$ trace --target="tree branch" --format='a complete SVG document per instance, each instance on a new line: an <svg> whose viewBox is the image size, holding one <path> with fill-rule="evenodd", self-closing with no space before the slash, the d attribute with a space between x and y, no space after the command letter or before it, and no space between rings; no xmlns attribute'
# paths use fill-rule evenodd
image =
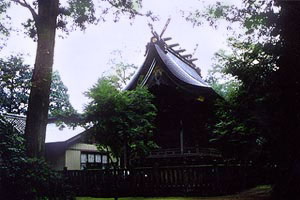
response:
<svg viewBox="0 0 300 200"><path fill-rule="evenodd" d="M122 5L121 3L117 3L110 0L107 0L108 3L113 7L118 9L122 9L120 10L124 13L125 12L136 15L142 16L146 16L148 15L139 12L135 10L131 9L127 7L125 6L127 5Z"/></svg>
<svg viewBox="0 0 300 200"><path fill-rule="evenodd" d="M26 1L27 0L21 0L23 1L19 0L11 0L14 2L17 4L18 4L26 8L28 8L32 15L35 21L37 21L38 17L38 15L35 11Z"/></svg>

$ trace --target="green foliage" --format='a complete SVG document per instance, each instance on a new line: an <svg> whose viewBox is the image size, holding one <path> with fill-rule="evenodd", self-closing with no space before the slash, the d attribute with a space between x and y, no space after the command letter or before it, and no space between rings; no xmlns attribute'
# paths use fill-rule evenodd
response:
<svg viewBox="0 0 300 200"><path fill-rule="evenodd" d="M26 112L27 108L27 104L29 96L30 84L30 80L32 75L32 71L29 66L24 64L21 56L11 56L5 60L0 58L0 103L0 109L2 112L5 111L9 113L21 114Z"/></svg>
<svg viewBox="0 0 300 200"><path fill-rule="evenodd" d="M28 20L24 27L28 32L30 37L37 40L37 47L36 62L34 66L34 71L32 79L31 97L29 102L25 134L26 138L34 138L31 140L27 140L27 153L34 157L34 156L41 157L43 154L38 147L43 147L44 145L41 140L34 140L35 138L44 138L46 129L45 129L48 112L48 107L50 91L51 75L53 64L54 47L56 35L56 30L62 30L62 32L68 33L71 28L67 27L69 16L73 22L73 28L79 26L83 31L86 27L85 24L91 24L100 20L104 20L104 16L110 11L116 16L115 21L118 21L119 14L129 14L129 18L133 18L137 15L141 15L151 17L151 13L144 14L137 12L136 4L141 5L141 0L130 0L126 1L110 0L95 1L87 0L70 0L66 2L63 2L59 0L47 0L43 1L39 0L35 0L30 2L19 0L12 0L12 2L29 10L32 16L32 18ZM96 6L101 11L96 14L95 10ZM94 6L92 2L98 2L99 4ZM101 7L106 4L106 7Z"/></svg>
<svg viewBox="0 0 300 200"><path fill-rule="evenodd" d="M110 76L109 76L115 83L117 88L121 89L127 84L130 79L134 74L136 69L137 69L137 66L133 64L129 64L122 62L118 62L120 63L115 63L113 69L115 72L116 73Z"/></svg>
<svg viewBox="0 0 300 200"><path fill-rule="evenodd" d="M250 1L246 0L242 0L240 6L233 5L229 5L225 3L218 2L215 4L204 7L204 9L196 9L192 11L188 12L182 11L184 16L187 21L191 22L194 26L198 26L203 24L207 22L212 26L216 28L223 22L225 21L229 22L226 29L236 31L236 26L237 24L242 31L237 37L246 37L250 34L250 39L255 33L259 36L274 36L278 35L278 31L274 28L278 19L278 7L276 6L274 1L270 0L257 1L253 0Z"/></svg>
<svg viewBox="0 0 300 200"><path fill-rule="evenodd" d="M50 99L49 110L50 116L57 116L65 114L71 114L76 113L76 112L72 106L69 99L68 90L66 86L63 83L57 70L52 73L52 79L50 95Z"/></svg>
<svg viewBox="0 0 300 200"><path fill-rule="evenodd" d="M137 66L133 64L130 64L126 62L124 62L124 59L122 55L122 51L118 50L116 50L112 52L112 56L113 54L114 58L110 59L109 64L111 67L112 72L110 71L109 70L108 75L105 75L107 80L108 78L112 84L118 89L120 90L125 86L126 86L131 78L134 74L137 68Z"/></svg>
<svg viewBox="0 0 300 200"><path fill-rule="evenodd" d="M215 63L212 69L208 71L208 74L206 80L220 96L222 96L226 101L230 101L235 98L239 89L241 85L241 81L240 81L235 77L230 74L224 72L224 67L223 63L220 63L220 59L218 58L222 57L222 58L226 57L224 51L220 51L214 55L217 60L217 63Z"/></svg>
<svg viewBox="0 0 300 200"><path fill-rule="evenodd" d="M214 140L221 141L222 147L224 151L240 159L257 159L254 157L263 157L263 152L275 150L274 139L278 138L279 133L277 127L274 123L279 115L274 115L278 105L278 87L276 86L278 79L279 61L282 44L280 43L279 32L275 22L277 21L279 14L279 9L275 6L273 1L266 1L243 1L240 6L232 6L219 3L210 6L205 10L197 10L189 14L186 19L196 25L200 25L207 21L211 25L217 28L220 22L225 20L229 22L227 28L232 31L232 36L228 38L228 45L231 50L230 52L220 51L215 56L216 62L214 69L210 72L208 80L220 95L222 95L226 101L218 101L216 104L217 109L216 116L216 120L210 127L213 133ZM240 27L239 31L233 28L236 24ZM267 162L266 158L263 162Z"/></svg>
<svg viewBox="0 0 300 200"><path fill-rule="evenodd" d="M138 11L142 5L142 0L129 0L125 1L121 0L102 0L98 1L90 0L67 0L66 2L62 2L59 8L57 20L57 29L64 33L69 34L69 32L78 28L81 30L85 30L89 24L96 24L100 21L106 21L106 17L110 12L114 18L114 22L120 21L120 15L127 15L131 19L135 18L136 15L149 17L153 20L157 20L157 17L153 15L151 11L147 11L146 13L141 13ZM37 39L37 28L35 23L36 19L27 19L26 22L21 23L26 31L25 32L28 36L36 41ZM31 3L27 2L25 7L20 0L14 0L14 2L27 8L30 6L30 11L37 13L38 3L36 0ZM5 8L6 3L3 4L5 9L7 6ZM1 31L1 22L0 24L0 33ZM1 10L1 4L0 6L0 12Z"/></svg>
<svg viewBox="0 0 300 200"><path fill-rule="evenodd" d="M44 160L34 158L30 158L25 155L24 140L23 136L0 116L0 188L1 198L6 199L13 199L17 200L28 199L47 199L51 198L64 199L72 199L72 196L68 187L65 185L63 177L58 173L51 170Z"/></svg>
<svg viewBox="0 0 300 200"><path fill-rule="evenodd" d="M23 26L25 30L24 33L30 37L31 38L36 42L37 40L37 31L35 25L35 21L32 19L27 19L27 21L22 23Z"/></svg>
<svg viewBox="0 0 300 200"><path fill-rule="evenodd" d="M32 75L32 70L29 65L24 64L22 56L12 56L4 60L5 59L0 59L0 111L5 112L17 114L25 114L27 110L27 105L29 97L30 87L30 82ZM51 87L50 100L49 113L50 117L69 116L76 113L69 100L68 89L63 83L58 72L56 70L52 75L52 82Z"/></svg>
<svg viewBox="0 0 300 200"><path fill-rule="evenodd" d="M215 143L222 151L225 157L233 158L233 157L239 160L248 160L257 161L257 160L261 153L262 145L266 140L257 125L257 120L253 114L259 112L259 109L249 110L249 107L253 99L247 99L246 95L248 94L242 81L235 75L227 71L226 65L231 67L231 63L223 63L219 60L228 61L223 51L215 55L218 59L218 62L210 72L208 80L217 93L219 93L224 99L218 99L215 104L216 108L215 116L215 120L208 126L211 131L211 141Z"/></svg>
<svg viewBox="0 0 300 200"><path fill-rule="evenodd" d="M86 29L86 24L91 24L95 22L96 21L95 10L93 0L68 0L69 7L67 9L68 13L69 13L71 18L73 21L74 25L78 27L82 30Z"/></svg>
<svg viewBox="0 0 300 200"><path fill-rule="evenodd" d="M156 114L156 109L152 102L153 97L146 88L139 87L135 90L131 91L119 91L107 78L101 78L96 85L91 88L87 94L91 101L85 108L86 122L91 133L99 144L106 147L109 147L113 156L119 158L126 147L131 159L137 156L144 156L152 149L156 147L156 144L152 141L154 125L154 121Z"/></svg>
<svg viewBox="0 0 300 200"><path fill-rule="evenodd" d="M0 4L0 50L2 49L5 43L6 38L8 37L10 32L10 28L8 22L7 22L10 18L6 15L6 11L9 7L10 6L10 2L6 1L1 1Z"/></svg>
<svg viewBox="0 0 300 200"><path fill-rule="evenodd" d="M274 117L272 114L277 105L276 92L274 94L275 84L275 79L278 68L277 65L278 58L276 49L278 48L276 45L267 43L265 44L260 42L254 43L243 42L231 39L229 41L232 49L232 53L228 55L222 54L217 54L218 63L222 66L221 72L234 78L240 82L239 86L232 90L227 91L227 99L229 101L218 104L219 110L216 114L219 120L219 121L215 126L214 132L222 133L226 130L231 137L240 142L243 146L255 151L261 148L264 143L264 148L270 150L268 145L274 142L274 138L278 137L278 130L274 129ZM244 143L253 144L251 148L247 147ZM248 151L238 151L246 156ZM248 136L242 138L238 135L242 135Z"/></svg>
<svg viewBox="0 0 300 200"><path fill-rule="evenodd" d="M218 117L219 123L214 128L222 134L222 128L231 132L235 130L226 126L238 120L243 124L246 129L242 128L238 123L233 125L240 130L246 130L247 133L251 133L251 129L255 130L257 144L262 144L263 152L270 152L261 156L262 163L270 162L278 164L280 170L285 173L277 174L280 179L274 188L273 199L292 199L296 196L299 196L299 188L295 185L299 185L300 177L296 172L299 167L299 154L300 150L299 145L300 116L299 112L300 106L300 75L299 71L300 61L300 28L299 24L300 16L299 12L300 4L294 1L274 1L270 0L260 1L248 1L244 0L241 7L226 7L227 11L218 16L199 14L209 21L215 22L221 18L228 20L229 24L238 24L242 29L239 34L235 34L228 40L233 54L225 55L218 55L219 60L223 69L223 73L231 75L241 81L241 85L238 89L237 95L229 103L238 115L231 112L230 108L226 109L225 105L221 106L219 112L224 113ZM213 8L223 5L219 4ZM247 115L240 115L245 112ZM193 22L197 22L196 18Z"/></svg>

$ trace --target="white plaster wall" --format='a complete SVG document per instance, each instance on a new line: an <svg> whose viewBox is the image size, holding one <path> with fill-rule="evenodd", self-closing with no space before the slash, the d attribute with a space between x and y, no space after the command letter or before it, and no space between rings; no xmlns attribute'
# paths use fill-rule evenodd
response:
<svg viewBox="0 0 300 200"><path fill-rule="evenodd" d="M65 154L66 156L66 161L65 166L66 166L68 170L80 170L80 159L81 151L97 151L97 147L95 145L82 143L78 143L71 146L67 149Z"/></svg>
<svg viewBox="0 0 300 200"><path fill-rule="evenodd" d="M65 166L66 166L68 170L80 170L80 151L78 150L71 150L67 149L65 154L66 156L66 161Z"/></svg>

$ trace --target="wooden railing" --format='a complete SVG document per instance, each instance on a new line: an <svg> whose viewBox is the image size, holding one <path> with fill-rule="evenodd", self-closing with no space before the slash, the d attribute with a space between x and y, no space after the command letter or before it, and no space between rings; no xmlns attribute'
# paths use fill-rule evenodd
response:
<svg viewBox="0 0 300 200"><path fill-rule="evenodd" d="M222 157L220 152L218 150L211 148L204 148L190 147L188 148L184 148L182 152L180 148L161 149L152 151L149 156L151 158L170 157L187 156L191 156L210 157L215 157L219 158Z"/></svg>
<svg viewBox="0 0 300 200"><path fill-rule="evenodd" d="M169 167L151 168L121 169L99 170L75 171L72 170L63 172L68 184L72 186L77 196L117 197L132 196L203 196L227 194L232 193L256 184L261 181L260 170L250 165L233 165L229 166L223 165L203 165L199 166Z"/></svg>

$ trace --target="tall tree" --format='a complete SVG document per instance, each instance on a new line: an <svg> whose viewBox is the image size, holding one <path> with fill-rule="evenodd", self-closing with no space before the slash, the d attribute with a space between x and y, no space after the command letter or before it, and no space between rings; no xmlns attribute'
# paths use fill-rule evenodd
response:
<svg viewBox="0 0 300 200"><path fill-rule="evenodd" d="M279 67L276 82L278 103L275 114L277 118L276 125L280 132L278 139L276 144L282 147L277 150L281 168L286 170L281 174L281 178L275 187L273 195L274 199L294 199L296 196L300 196L299 186L300 184L300 176L299 172L300 166L300 150L299 146L300 136L300 112L299 114L300 106L300 37L300 1L278 1L278 3L281 8L279 15L277 27L280 35L280 40L282 47L278 63Z"/></svg>
<svg viewBox="0 0 300 200"><path fill-rule="evenodd" d="M103 19L104 15L110 11L116 16L115 20L117 20L120 14L128 13L129 17L132 18L137 15L142 15L151 16L151 13L142 14L137 11L141 4L141 0L130 0L126 1L120 0L103 0L99 3L108 5L98 14L98 18L96 17L95 8L93 0L67 0L67 6L63 7L59 0L34 0L31 4L24 0L11 0L16 3L16 4L28 9L32 15L32 19L29 19L25 25L28 29L30 36L36 38L37 42L37 49L33 75L32 78L32 86L29 100L29 104L25 132L27 154L32 157L42 157L44 152L44 147L45 135L48 113L51 78L54 50L56 30L59 29L65 31L69 31L67 24L68 23L67 18L72 21L73 27L78 27L81 29L85 29L87 24L96 22L99 20Z"/></svg>
<svg viewBox="0 0 300 200"><path fill-rule="evenodd" d="M300 195L299 189L300 179L299 169L300 163L299 156L300 152L299 143L299 131L300 118L299 114L300 102L300 73L298 69L300 65L300 22L300 12L299 14L300 4L298 1L277 1L267 0L263 1L243 1L242 7L238 8L234 6L225 6L219 3L209 8L207 13L197 12L197 16L201 16L210 21L210 23L216 25L218 19L223 18L231 22L238 22L242 27L245 32L234 37L232 45L233 52L233 56L221 57L225 64L225 73L229 73L241 80L242 84L240 88L240 94L236 97L240 107L245 107L253 120L252 126L263 136L267 139L267 146L271 151L272 161L276 163L279 167L278 181L274 188L273 198L280 199L292 199L296 196ZM196 24L200 24L204 21L199 21L190 14L187 18Z"/></svg>
<svg viewBox="0 0 300 200"><path fill-rule="evenodd" d="M227 104L219 104L220 109L217 113L219 120L214 127L214 132L219 133L226 138L238 140L250 140L247 142L255 144L254 146L261 145L268 137L269 144L274 142L275 135L278 135L278 130L273 127L274 120L272 112L275 104L274 82L278 67L277 63L281 46L278 39L278 33L276 27L276 22L278 18L278 9L272 0L268 1L243 1L241 7L226 5L219 3L210 6L205 10L197 10L188 14L187 19L195 25L202 25L206 20L214 27L218 27L220 19L226 20L230 22L227 28L232 31L232 35L228 38L228 44L231 49L230 53L220 52L216 54L217 62L215 69L220 72L231 76L231 82L235 81L239 81L238 87L233 87L234 91L229 96ZM236 31L236 27L240 27L240 30Z"/></svg>
<svg viewBox="0 0 300 200"><path fill-rule="evenodd" d="M28 112L27 115L25 133L27 154L31 157L43 157L45 136L46 128L48 117L49 98L50 92L52 68L53 62L55 39L57 24L57 18L59 14L59 0L42 0L34 1L34 7L29 4L24 0L13 0L18 4L28 9L31 13L33 18L32 20L36 29L37 37L37 47L36 56L33 74L31 82L32 84L29 100ZM33 8L37 7L38 12Z"/></svg>

